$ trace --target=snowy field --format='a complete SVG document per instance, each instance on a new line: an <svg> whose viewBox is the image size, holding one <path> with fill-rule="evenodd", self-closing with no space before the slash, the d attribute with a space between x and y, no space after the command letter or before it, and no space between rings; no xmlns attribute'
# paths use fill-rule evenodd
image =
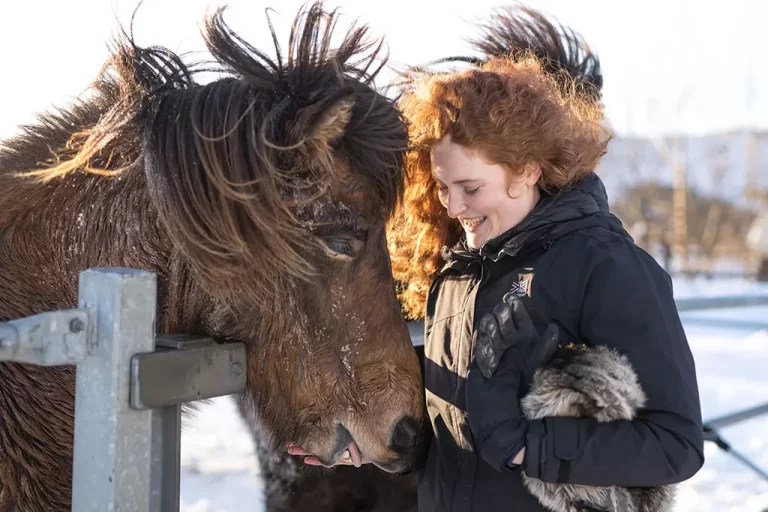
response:
<svg viewBox="0 0 768 512"><path fill-rule="evenodd" d="M768 306L728 310L683 313L683 321L696 359L704 419L710 418L768 402ZM222 397L200 411L194 420L187 421L182 439L182 477L181 482L182 512L259 512L263 510L259 472L250 438L229 397ZM680 487L675 512L762 512L768 509L768 484L743 464L711 443L706 443L706 464L697 475ZM768 415L724 429L721 433L724 439L763 469L768 471ZM676 281L676 297L761 293L768 294L768 286L739 281L709 281L703 280Z"/></svg>

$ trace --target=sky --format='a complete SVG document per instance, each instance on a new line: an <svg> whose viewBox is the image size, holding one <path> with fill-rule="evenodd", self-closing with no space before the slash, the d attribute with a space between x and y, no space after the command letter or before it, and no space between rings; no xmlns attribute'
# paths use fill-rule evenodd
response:
<svg viewBox="0 0 768 512"><path fill-rule="evenodd" d="M528 0L525 5L537 8L580 33L600 57L604 75L604 100L609 120L619 135L659 136L672 133L700 134L721 131L768 128L768 98L761 92L768 80L768 61L759 52L768 46L768 33L762 25L768 13L768 3L757 0L732 0L716 3L712 0ZM31 121L35 112L66 104L85 89L107 57L107 43L116 32L119 22L127 25L138 0L3 0L0 12L0 140L14 133L18 124ZM392 64L417 64L448 55L469 53L465 39L475 34L474 22L488 17L494 8L511 3L497 0L328 0L327 7L341 7L340 29L357 19L371 27L371 36L386 38ZM205 48L199 31L206 11L227 4L226 21L255 46L272 51L264 9L271 6L276 12L272 17L282 41L287 41L288 27L302 2L295 0L254 1L250 0L145 0L135 17L135 38L139 45L164 45L177 52L202 52ZM379 85L384 85L394 75L385 72Z"/></svg>

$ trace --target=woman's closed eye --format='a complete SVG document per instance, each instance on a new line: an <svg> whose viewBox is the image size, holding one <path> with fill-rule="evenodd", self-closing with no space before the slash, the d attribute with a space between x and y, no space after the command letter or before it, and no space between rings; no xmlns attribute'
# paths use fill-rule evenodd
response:
<svg viewBox="0 0 768 512"><path fill-rule="evenodd" d="M478 187L471 189L464 189L464 193L468 195L473 195L477 193L481 187L479 185Z"/></svg>

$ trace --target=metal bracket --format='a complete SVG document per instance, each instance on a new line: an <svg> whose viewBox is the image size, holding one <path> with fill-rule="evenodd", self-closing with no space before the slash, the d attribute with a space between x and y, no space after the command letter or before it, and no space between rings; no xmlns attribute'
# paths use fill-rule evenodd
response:
<svg viewBox="0 0 768 512"><path fill-rule="evenodd" d="M138 412L149 409L152 414L152 438L150 476L150 493L152 497L149 512L175 512L179 510L180 492L180 465L181 403L241 392L245 388L246 376L246 358L244 343L218 344L211 338L178 334L166 334L155 337L155 352L135 354L131 359L131 374L130 407Z"/></svg>
<svg viewBox="0 0 768 512"><path fill-rule="evenodd" d="M46 312L0 324L0 361L34 364L40 366L74 365L86 358L91 309L86 308Z"/></svg>
<svg viewBox="0 0 768 512"><path fill-rule="evenodd" d="M135 409L150 409L221 396L239 393L245 388L246 378L246 355L244 343L233 343L219 344L210 338L171 334L156 337L156 352L138 354L133 357L131 363L131 407Z"/></svg>

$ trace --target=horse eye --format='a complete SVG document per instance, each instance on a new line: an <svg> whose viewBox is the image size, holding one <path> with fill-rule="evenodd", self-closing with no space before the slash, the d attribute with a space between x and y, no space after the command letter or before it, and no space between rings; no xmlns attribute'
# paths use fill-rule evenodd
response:
<svg viewBox="0 0 768 512"><path fill-rule="evenodd" d="M322 239L326 247L326 251L331 259L344 260L350 260L357 256L364 245L363 241L351 235L335 235L337 236L325 237Z"/></svg>
<svg viewBox="0 0 768 512"><path fill-rule="evenodd" d="M353 250L349 241L342 239L337 239L333 240L327 240L326 242L327 246L335 252L351 256L353 255Z"/></svg>

